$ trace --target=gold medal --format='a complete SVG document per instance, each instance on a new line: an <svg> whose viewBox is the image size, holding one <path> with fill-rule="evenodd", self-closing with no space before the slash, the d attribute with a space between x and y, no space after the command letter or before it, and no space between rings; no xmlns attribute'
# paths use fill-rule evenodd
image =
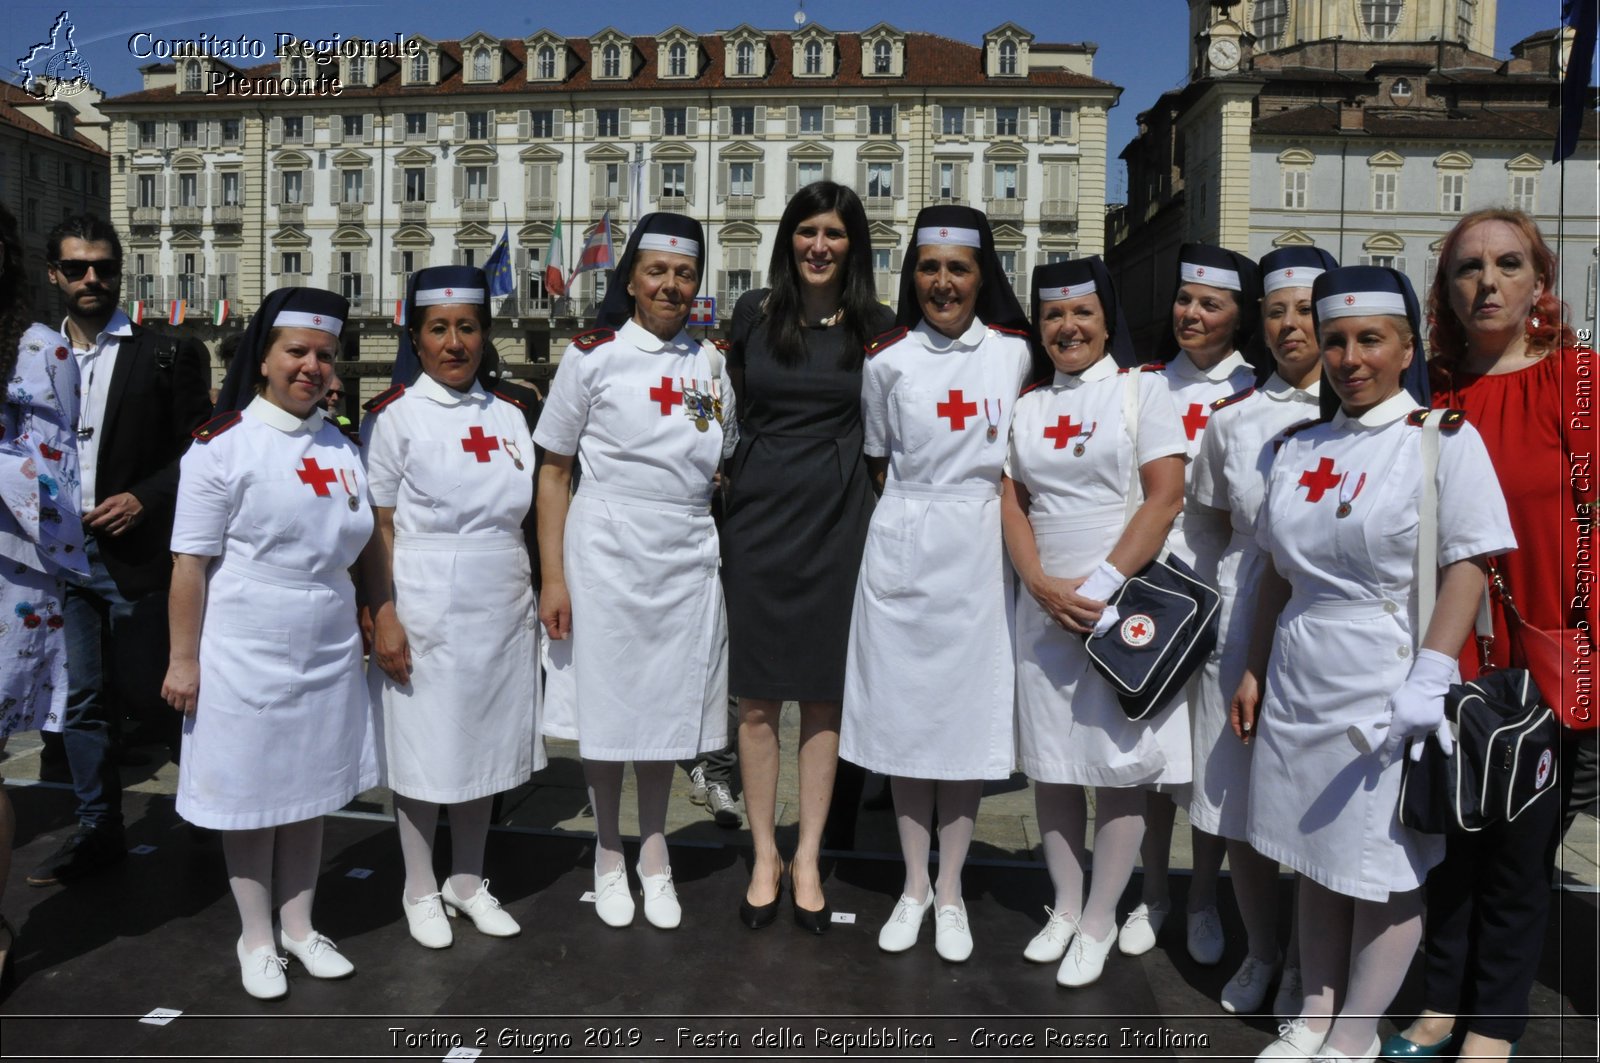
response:
<svg viewBox="0 0 1600 1063"><path fill-rule="evenodd" d="M699 416L695 418L695 427L701 432L707 432L709 427L709 422L707 418L703 416Z"/></svg>

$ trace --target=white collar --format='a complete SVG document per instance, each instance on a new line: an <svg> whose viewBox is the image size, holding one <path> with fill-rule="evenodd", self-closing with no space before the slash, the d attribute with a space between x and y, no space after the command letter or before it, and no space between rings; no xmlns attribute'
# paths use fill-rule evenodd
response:
<svg viewBox="0 0 1600 1063"><path fill-rule="evenodd" d="M1054 375L1052 387L1066 387L1070 389L1115 376L1118 368L1113 358L1108 352L1095 362L1077 374L1068 374L1057 370Z"/></svg>
<svg viewBox="0 0 1600 1063"><path fill-rule="evenodd" d="M1236 350L1208 369L1202 370L1190 359L1186 351L1182 351L1167 364L1169 370L1179 375L1195 379L1204 379L1214 382L1221 382L1226 380L1241 367L1248 367L1249 363L1240 352Z"/></svg>
<svg viewBox="0 0 1600 1063"><path fill-rule="evenodd" d="M1387 426L1405 417L1419 406L1416 399L1402 387L1397 393L1379 403L1358 416L1352 417L1341 407L1332 420L1334 427L1342 428L1353 424L1366 428L1378 428Z"/></svg>
<svg viewBox="0 0 1600 1063"><path fill-rule="evenodd" d="M1317 405L1320 397L1320 377L1304 389L1294 388L1281 378L1277 372L1273 372L1260 390L1269 398L1279 402L1292 401Z"/></svg>
<svg viewBox="0 0 1600 1063"><path fill-rule="evenodd" d="M645 353L671 352L680 354L693 352L700 345L682 329L672 340L664 340L630 318L618 331L618 337Z"/></svg>
<svg viewBox="0 0 1600 1063"><path fill-rule="evenodd" d="M930 351L943 352L958 348L972 349L977 347L989 333L989 328L975 315L960 337L952 339L935 329L924 319L920 319L913 330L919 337L924 346Z"/></svg>
<svg viewBox="0 0 1600 1063"><path fill-rule="evenodd" d="M409 390L415 392L422 397L443 406L456 406L470 401L483 402L487 400L487 396L475 377L470 389L464 392L455 390L440 383L423 371Z"/></svg>
<svg viewBox="0 0 1600 1063"><path fill-rule="evenodd" d="M321 429L325 414L324 407L314 407L310 415L303 419L276 405L262 395L257 395L245 409L245 412L271 427L287 434L292 434L303 430L310 434L314 434Z"/></svg>
<svg viewBox="0 0 1600 1063"><path fill-rule="evenodd" d="M127 337L132 335L133 322L121 308L117 306L104 328L96 336L94 346L98 349L108 337ZM70 318L64 318L59 330L61 335L68 338L69 346L72 346L71 334L68 330Z"/></svg>

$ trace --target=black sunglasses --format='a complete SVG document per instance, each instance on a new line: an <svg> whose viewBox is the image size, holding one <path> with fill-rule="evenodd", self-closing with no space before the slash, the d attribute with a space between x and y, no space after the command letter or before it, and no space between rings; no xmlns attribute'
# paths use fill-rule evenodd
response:
<svg viewBox="0 0 1600 1063"><path fill-rule="evenodd" d="M326 398L337 400L344 398L345 392L337 389L326 392Z"/></svg>
<svg viewBox="0 0 1600 1063"><path fill-rule="evenodd" d="M70 281L77 281L84 278L91 267L100 279L107 280L119 277L121 273L121 264L114 260L104 259L91 261L81 260L58 260L52 263L53 268Z"/></svg>

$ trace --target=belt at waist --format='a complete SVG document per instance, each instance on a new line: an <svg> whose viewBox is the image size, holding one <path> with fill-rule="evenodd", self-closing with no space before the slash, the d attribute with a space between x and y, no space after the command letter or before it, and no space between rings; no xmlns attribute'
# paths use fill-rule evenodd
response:
<svg viewBox="0 0 1600 1063"><path fill-rule="evenodd" d="M1071 513L1050 515L1030 514L1028 519L1035 533L1046 533L1118 526L1123 525L1125 514L1125 505L1118 503L1110 505L1082 507Z"/></svg>
<svg viewBox="0 0 1600 1063"><path fill-rule="evenodd" d="M502 550L522 547L524 542L522 531L487 531L468 534L446 533L395 533L394 541L396 549L449 552L477 552Z"/></svg>
<svg viewBox="0 0 1600 1063"><path fill-rule="evenodd" d="M287 568L263 562L234 557L225 556L219 565L218 572L229 572L253 581L291 588L314 586L338 587L351 581L348 569L341 568L313 571Z"/></svg>
<svg viewBox="0 0 1600 1063"><path fill-rule="evenodd" d="M883 495L930 500L964 499L981 500L998 498L1000 489L998 484L956 484L940 485L899 481L889 481L884 488Z"/></svg>
<svg viewBox="0 0 1600 1063"><path fill-rule="evenodd" d="M638 506L652 509L700 515L708 514L710 510L709 496L704 498L686 498L613 485L597 484L586 478L581 482L577 492L577 496Z"/></svg>
<svg viewBox="0 0 1600 1063"><path fill-rule="evenodd" d="M1376 618L1386 615L1397 615L1405 612L1405 605L1390 599L1317 599L1301 603L1291 600L1287 609L1288 614L1320 619L1341 619L1348 620Z"/></svg>

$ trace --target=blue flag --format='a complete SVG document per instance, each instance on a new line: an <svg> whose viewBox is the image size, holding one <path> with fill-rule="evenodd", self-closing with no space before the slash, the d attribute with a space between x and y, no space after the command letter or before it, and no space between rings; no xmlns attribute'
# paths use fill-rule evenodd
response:
<svg viewBox="0 0 1600 1063"><path fill-rule="evenodd" d="M1585 116L1593 111L1593 97L1589 90L1597 36L1597 5L1595 0L1563 0L1562 25L1572 27L1574 34L1561 92L1560 111L1560 124L1552 161L1560 163L1576 150Z"/></svg>
<svg viewBox="0 0 1600 1063"><path fill-rule="evenodd" d="M514 274L510 263L509 226L507 225L501 237L484 265L484 269L489 281L491 296L498 297L510 294L514 288Z"/></svg>

